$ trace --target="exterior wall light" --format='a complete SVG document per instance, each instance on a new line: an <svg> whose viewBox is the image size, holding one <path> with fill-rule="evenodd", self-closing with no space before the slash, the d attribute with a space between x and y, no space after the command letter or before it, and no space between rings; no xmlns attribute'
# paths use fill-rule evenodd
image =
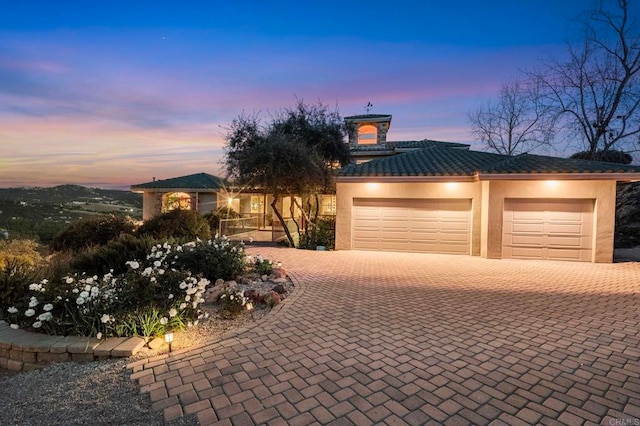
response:
<svg viewBox="0 0 640 426"><path fill-rule="evenodd" d="M560 183L556 180L549 180L545 181L546 186L551 189L556 188L559 184Z"/></svg>
<svg viewBox="0 0 640 426"><path fill-rule="evenodd" d="M366 185L368 190L374 190L378 189L379 185L378 183L370 182Z"/></svg>
<svg viewBox="0 0 640 426"><path fill-rule="evenodd" d="M457 188L458 184L455 182L449 182L445 184L445 187L450 190L453 190Z"/></svg>

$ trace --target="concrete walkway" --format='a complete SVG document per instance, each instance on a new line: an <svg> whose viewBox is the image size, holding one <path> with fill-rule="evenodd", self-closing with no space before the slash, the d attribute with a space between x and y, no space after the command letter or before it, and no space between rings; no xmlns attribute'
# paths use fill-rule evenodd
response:
<svg viewBox="0 0 640 426"><path fill-rule="evenodd" d="M476 257L368 252L315 252L287 249L263 248L261 255L283 262L298 288L295 294L263 322L233 338L179 354L131 364L143 392L149 392L154 408L163 411L167 421L187 413L196 413L201 424L270 425L337 424L537 424L637 424L640 420L640 263L601 264L480 259Z"/></svg>

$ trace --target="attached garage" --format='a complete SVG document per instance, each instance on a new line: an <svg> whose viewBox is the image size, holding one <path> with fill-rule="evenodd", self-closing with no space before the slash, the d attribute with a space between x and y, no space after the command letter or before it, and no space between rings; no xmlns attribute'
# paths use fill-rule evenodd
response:
<svg viewBox="0 0 640 426"><path fill-rule="evenodd" d="M471 230L471 199L353 199L353 213L352 248L360 250L371 250L461 254L470 254Z"/></svg>
<svg viewBox="0 0 640 426"><path fill-rule="evenodd" d="M594 200L588 199L558 199L554 200L536 199L505 199L503 221L503 240L502 257L509 258L588 261L592 261L593 237L593 222Z"/></svg>
<svg viewBox="0 0 640 426"><path fill-rule="evenodd" d="M613 262L616 199L616 182L640 181L640 167L584 160L566 159L526 154L511 156L455 148L435 146L343 167L336 181L336 250L378 250L457 254L465 254L493 259L506 258L596 262Z"/></svg>

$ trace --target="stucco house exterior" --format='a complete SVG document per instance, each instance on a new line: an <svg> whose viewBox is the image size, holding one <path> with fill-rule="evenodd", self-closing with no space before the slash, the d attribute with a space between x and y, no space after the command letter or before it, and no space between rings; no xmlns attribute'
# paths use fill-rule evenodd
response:
<svg viewBox="0 0 640 426"><path fill-rule="evenodd" d="M336 216L336 250L382 250L456 254L498 258L513 258L612 262L617 182L640 181L640 167L526 154L509 156L471 150L468 144L428 140L408 141L387 141L392 115L367 114L344 117L350 134L348 142L353 162L339 171L336 181L336 193L321 196L321 214ZM271 196L254 189L231 188L222 178L204 173L159 180L131 186L131 191L143 192L143 216L144 220L174 208L190 208L206 214L222 207L229 207L244 217L255 218L260 229L272 225ZM288 218L290 214L292 199L285 197L278 209ZM274 239L283 237L281 233L274 233Z"/></svg>
<svg viewBox="0 0 640 426"><path fill-rule="evenodd" d="M616 182L640 180L640 167L590 161L566 159L526 154L511 156L469 150L467 145L424 141L395 143L397 147L410 147L406 151L374 156L343 168L338 174L336 188L336 250L382 250L458 254L497 258L513 258L612 262L616 199ZM364 152L379 154L395 144L386 141L387 124L384 138L376 139L369 135L363 141ZM372 133L381 117L374 116L368 123L364 116L358 116L356 127L364 123ZM359 146L359 136L367 132L355 132L349 143Z"/></svg>

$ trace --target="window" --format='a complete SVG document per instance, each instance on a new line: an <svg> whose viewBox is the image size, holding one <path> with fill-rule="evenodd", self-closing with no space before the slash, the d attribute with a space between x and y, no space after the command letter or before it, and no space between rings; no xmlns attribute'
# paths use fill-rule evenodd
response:
<svg viewBox="0 0 640 426"><path fill-rule="evenodd" d="M336 199L335 195L323 195L320 199L320 215L336 215Z"/></svg>
<svg viewBox="0 0 640 426"><path fill-rule="evenodd" d="M377 127L373 125L361 125L358 129L358 145L373 144L377 144Z"/></svg>
<svg viewBox="0 0 640 426"><path fill-rule="evenodd" d="M171 193L163 194L162 203L162 214L176 209L189 210L191 209L191 197L189 194L182 192L175 192Z"/></svg>
<svg viewBox="0 0 640 426"><path fill-rule="evenodd" d="M251 213L263 213L264 211L264 205L263 200L261 196L251 196L251 203L250 201L251 207Z"/></svg>

